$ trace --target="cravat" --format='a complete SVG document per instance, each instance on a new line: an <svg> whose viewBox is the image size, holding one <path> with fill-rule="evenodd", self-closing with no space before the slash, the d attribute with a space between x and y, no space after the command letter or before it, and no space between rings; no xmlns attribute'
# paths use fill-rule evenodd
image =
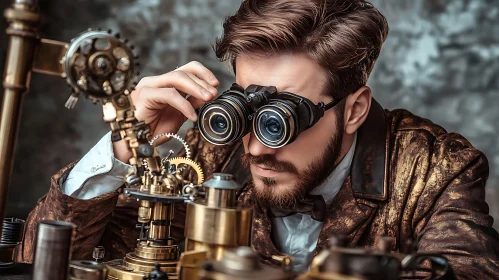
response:
<svg viewBox="0 0 499 280"><path fill-rule="evenodd" d="M308 195L302 199L300 199L292 209L288 209L275 207L269 207L271 214L275 217L284 217L292 215L299 213L311 215L312 219L322 222L325 220L326 204L324 200L322 195Z"/></svg>

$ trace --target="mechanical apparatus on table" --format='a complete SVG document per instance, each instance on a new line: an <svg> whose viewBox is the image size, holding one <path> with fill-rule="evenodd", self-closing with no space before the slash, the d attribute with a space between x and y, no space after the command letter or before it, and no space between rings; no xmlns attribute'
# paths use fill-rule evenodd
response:
<svg viewBox="0 0 499 280"><path fill-rule="evenodd" d="M16 0L4 13L8 23L9 44L3 84L5 88L2 105L0 128L0 217L3 217L13 158L13 152L23 99L28 90L31 72L63 77L73 91L66 104L66 108L73 108L81 96L102 104L104 121L110 124L113 141L125 140L134 156L129 160L134 169L126 178L124 194L141 202L138 211L138 221L141 231L135 250L120 259L102 263L105 252L102 247L95 247L93 254L94 260L70 261L71 244L74 231L74 225L61 221L44 221L39 224L33 275L33 279L121 279L125 280L160 279L286 279L294 277L290 270L291 258L276 256L282 264L282 268L272 268L259 263L258 256L249 246L251 229L252 209L237 205L236 192L240 187L229 174L215 173L211 179L205 182L203 172L198 164L190 158L189 146L175 134L152 135L149 126L135 118L133 102L130 96L137 71L137 58L127 40L110 31L90 29L67 43L38 38L37 29L40 18L35 0ZM343 257L338 257L338 249L331 249L317 256L311 271L301 279L374 279L373 274L361 272L352 264L373 263L380 269L390 265L390 275L397 279L403 268L412 268L421 258L404 267L397 258L386 262L376 262L383 253L365 255L359 259L354 249L340 250ZM21 242L23 221L15 219L4 220L0 250L0 268L16 265L12 262L16 246ZM174 214L174 206L179 203L187 203L185 252L181 253L178 244L171 236L170 229ZM153 143L160 137L175 138L184 144L186 157L161 158ZM444 258L435 257L434 272L437 280L449 270ZM185 168L192 168L196 175L194 182L186 181L179 173ZM248 102L261 95L248 95ZM201 123L202 130L206 124Z"/></svg>
<svg viewBox="0 0 499 280"><path fill-rule="evenodd" d="M220 259L227 250L241 246L248 246L252 211L248 208L238 207L236 201L236 191L238 187L229 174L217 174L203 185L204 175L198 164L191 160L188 146L184 158L162 158L152 144L159 137L168 137L183 140L174 134L152 135L148 125L135 119L133 102L130 96L137 70L137 58L127 40L112 32L98 29L89 29L67 43L38 38L37 27L40 18L35 1L17 0L4 12L8 22L9 48L5 70L4 85L5 89L0 130L2 160L0 213L2 217L12 163L12 153L23 97L27 91L31 72L62 77L73 90L65 106L72 109L80 97L85 97L96 103L102 103L104 121L111 125L112 141L125 140L133 155L129 162L134 169L126 178L125 195L140 200L138 219L141 230L136 249L120 259L101 264L97 262L81 261L72 263L69 272L70 277L79 280L86 270L98 275L106 275L107 279L136 279L166 277L170 279L192 279L183 275L196 274L195 265L199 262L210 259ZM62 253L57 262L51 262L51 245L36 251L34 279L62 279L56 271L66 266L69 255ZM174 204L190 201L187 207L188 222L186 232L186 249L200 254L181 256L177 242L170 235L171 222L174 217ZM43 241L58 236L69 242L73 228L61 222L43 222L39 226L37 248L42 248ZM178 171L188 167L193 168L197 178L194 182L186 182ZM95 256L98 261L102 254L101 248L96 248ZM212 232L204 232L208 227L217 229ZM8 250L11 256L13 249L9 245ZM178 265L180 257L182 265Z"/></svg>

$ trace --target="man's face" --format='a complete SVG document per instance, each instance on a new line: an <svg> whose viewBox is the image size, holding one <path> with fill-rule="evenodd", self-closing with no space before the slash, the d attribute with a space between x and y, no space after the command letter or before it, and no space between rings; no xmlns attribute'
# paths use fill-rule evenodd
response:
<svg viewBox="0 0 499 280"><path fill-rule="evenodd" d="M344 153L342 149L343 123L343 116L333 111L341 109L336 107L325 112L324 116L314 126L300 134L292 143L277 149L269 148L260 143L252 132L244 137L243 141L246 154L243 158L243 163L250 169L257 199L273 207L292 207L296 201L324 181L333 170L338 160ZM316 104L321 101L327 104L333 99L323 94L323 90L327 80L325 71L317 64L304 55L289 54L267 57L248 55L238 56L236 63L236 82L245 88L252 84L264 86L276 86L278 91L287 91L309 99Z"/></svg>

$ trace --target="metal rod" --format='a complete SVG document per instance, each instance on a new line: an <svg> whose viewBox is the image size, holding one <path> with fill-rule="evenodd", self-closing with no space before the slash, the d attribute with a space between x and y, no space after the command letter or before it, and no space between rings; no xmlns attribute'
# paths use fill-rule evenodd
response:
<svg viewBox="0 0 499 280"><path fill-rule="evenodd" d="M27 91L30 78L30 72L35 48L37 41L37 36L36 29L41 18L32 4L35 2L15 0L10 8L6 9L4 14L9 26L6 31L9 36L8 50L6 59L5 74L3 81L4 90L0 119L0 219L4 218L4 212L13 164L15 143L16 143L21 112L23 97ZM0 222L0 233L2 225Z"/></svg>

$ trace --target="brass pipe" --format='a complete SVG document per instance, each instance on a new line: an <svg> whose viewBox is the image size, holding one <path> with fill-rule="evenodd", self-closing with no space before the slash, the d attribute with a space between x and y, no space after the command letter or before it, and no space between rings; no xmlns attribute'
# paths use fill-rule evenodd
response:
<svg viewBox="0 0 499 280"><path fill-rule="evenodd" d="M9 25L6 31L9 37L7 57L3 82L4 91L0 119L0 219L4 217L4 212L12 170L14 155L14 150L17 137L24 94L27 92L30 79L30 75L34 53L37 43L37 28L40 18L33 1L23 0L15 0L11 7L5 10L4 15Z"/></svg>

